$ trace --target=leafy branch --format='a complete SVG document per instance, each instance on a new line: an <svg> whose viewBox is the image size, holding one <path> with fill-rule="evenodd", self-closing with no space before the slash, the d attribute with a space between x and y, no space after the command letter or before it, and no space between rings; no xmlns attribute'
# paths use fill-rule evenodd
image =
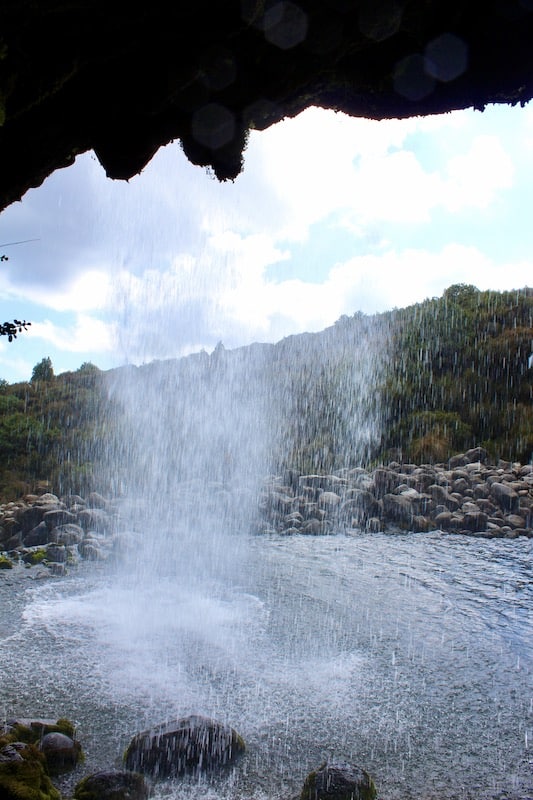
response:
<svg viewBox="0 0 533 800"><path fill-rule="evenodd" d="M31 323L24 320L22 321L15 319L11 322L0 323L0 336L7 336L10 343L17 338L17 334L27 330ZM13 246L27 243L28 242L38 241L38 239L28 239L19 241L6 243L1 243L1 247ZM4 254L0 254L0 262L7 262L10 258Z"/></svg>
<svg viewBox="0 0 533 800"><path fill-rule="evenodd" d="M10 342L17 337L17 333L21 333L23 330L27 330L30 325L31 327L31 322L16 320L16 319L12 322L8 322L0 323L0 336L8 336L8 341Z"/></svg>

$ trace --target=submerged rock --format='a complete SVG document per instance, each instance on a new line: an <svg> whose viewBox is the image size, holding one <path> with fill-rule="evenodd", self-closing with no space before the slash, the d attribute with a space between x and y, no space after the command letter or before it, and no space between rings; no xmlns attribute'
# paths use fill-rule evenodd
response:
<svg viewBox="0 0 533 800"><path fill-rule="evenodd" d="M100 772L86 777L77 784L74 791L74 800L146 800L149 795L149 789L142 775L134 772L113 770Z"/></svg>
<svg viewBox="0 0 533 800"><path fill-rule="evenodd" d="M307 776L299 800L375 800L377 793L376 788L372 779L367 771L359 767L345 762L326 762Z"/></svg>
<svg viewBox="0 0 533 800"><path fill-rule="evenodd" d="M136 735L131 742L125 754L125 766L130 770L147 774L157 777L175 776L190 773L210 772L233 762L245 750L245 744L242 738L230 727L207 717L193 715L154 728Z"/></svg>

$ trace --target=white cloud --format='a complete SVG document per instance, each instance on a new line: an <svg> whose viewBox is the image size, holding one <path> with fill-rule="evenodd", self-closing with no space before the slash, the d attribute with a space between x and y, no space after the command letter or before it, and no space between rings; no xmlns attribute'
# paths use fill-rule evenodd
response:
<svg viewBox="0 0 533 800"><path fill-rule="evenodd" d="M299 331L317 331L332 324L342 315L360 310L368 314L421 301L428 297L440 296L446 287L459 282L471 283L482 289L521 288L533 272L533 264L523 261L502 265L492 260L477 247L451 243L436 252L413 248L402 250L389 249L379 254L364 254L333 265L321 284L293 279L274 282L268 279L267 266L283 256L265 237L241 238L236 234L228 232L211 240L209 250L201 261L186 260L187 279L182 278L176 265L170 271L133 279L125 306L128 310L127 326L129 342L134 346L127 354L129 360L136 362L192 352L203 347L209 350L221 338L227 346L233 347L255 341L273 341ZM193 280L198 273L201 281Z"/></svg>
<svg viewBox="0 0 533 800"><path fill-rule="evenodd" d="M113 326L88 315L81 314L76 317L75 324L70 326L61 326L49 320L42 322L34 322L26 335L32 339L40 339L60 350L73 353L83 353L90 351L97 353L103 353L111 351L114 346L115 331Z"/></svg>
<svg viewBox="0 0 533 800"><path fill-rule="evenodd" d="M34 363L26 357L25 351L13 343L9 343L4 340L0 340L0 378L11 383L26 380L30 377Z"/></svg>
<svg viewBox="0 0 533 800"><path fill-rule="evenodd" d="M512 186L513 168L512 160L495 134L472 135L466 128L472 127L472 121L463 111L424 119L415 118L382 122L351 118L319 109L310 109L299 116L254 136L244 168L253 171L256 188L256 205L260 213L252 224L260 225L277 240L305 241L311 226L335 215L352 229L382 221L413 224L429 222L432 210L441 207L455 212L469 208L482 209L495 200L499 191ZM431 169L424 168L408 136L424 133L436 146L435 165ZM234 221L226 215L226 224L235 228ZM478 114L478 123L489 119ZM451 148L447 139L451 136L455 146Z"/></svg>
<svg viewBox="0 0 533 800"><path fill-rule="evenodd" d="M513 182L514 168L511 158L504 148L499 138L494 135L482 135L475 138L467 152L453 157L448 162L445 168L448 180L443 181L442 203L450 210L456 212L469 207L485 208L493 202L499 190L511 188Z"/></svg>
<svg viewBox="0 0 533 800"><path fill-rule="evenodd" d="M358 310L369 314L422 301L427 297L440 296L445 288L455 283L471 283L481 289L492 288L498 290L527 286L527 277L533 275L533 262L519 262L502 265L492 261L477 248L450 244L437 253L414 249L400 251L390 250L379 255L359 256L334 266L322 284L312 284L296 279L273 284L266 282L263 276L257 278L253 287L244 286L228 292L234 303L226 303L227 314L237 316L242 325L248 327L247 334L263 333L266 340L274 341L277 336L281 317L285 327L285 335L304 330L319 330L333 323L343 314L351 314Z"/></svg>
<svg viewBox="0 0 533 800"><path fill-rule="evenodd" d="M30 341L43 341L67 352L110 352L114 330L96 316L113 314L121 340L118 359L135 354L135 358L169 357L213 346L221 338L228 347L256 340L274 340L301 330L320 330L344 314L401 306L437 294L455 281L502 289L531 282L529 233L522 227L515 232L509 215L506 232L515 242L523 240L524 259L502 264L486 255L489 246L454 229L455 223L474 218L479 229L488 209L500 209L502 197L512 209L513 189L520 178L521 159L531 155L533 109L488 109L485 113L461 112L432 117L376 122L313 109L264 132L252 132L242 175L233 183L219 183L186 161L177 143L161 150L143 173L127 183L109 181L91 155L79 158L73 168L58 172L1 217L0 241L39 236L39 243L18 249L0 273L0 295L18 314L25 301L43 310L44 321L33 323ZM438 241L456 244L428 247L437 210L439 221ZM312 249L318 231L326 228L331 247ZM343 250L336 250L335 234L342 238ZM1 371L8 355L0 348ZM280 281L285 265L290 279ZM520 201L523 209L526 189L523 185ZM393 238L399 229L402 243Z"/></svg>
<svg viewBox="0 0 533 800"><path fill-rule="evenodd" d="M21 284L15 284L7 276L3 276L0 291L3 298L20 303L29 302L59 312L65 311L84 312L105 308L108 303L111 284L111 275L101 270L92 269L83 273L63 288L53 285L49 287L37 286L25 283Z"/></svg>

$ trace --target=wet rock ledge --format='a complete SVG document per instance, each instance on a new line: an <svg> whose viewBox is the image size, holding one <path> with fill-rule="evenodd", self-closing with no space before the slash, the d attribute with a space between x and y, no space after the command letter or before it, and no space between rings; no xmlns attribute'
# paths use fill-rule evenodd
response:
<svg viewBox="0 0 533 800"><path fill-rule="evenodd" d="M290 534L333 534L341 531L398 532L404 531L421 532L440 530L453 534L464 534L489 538L498 537L514 538L521 536L533 537L533 466L500 461L490 465L486 449L478 447L451 458L447 464L428 465L402 464L393 462L370 471L361 468L340 470L333 475L302 475L289 471L283 477L272 477L266 482L261 495L259 532Z"/></svg>

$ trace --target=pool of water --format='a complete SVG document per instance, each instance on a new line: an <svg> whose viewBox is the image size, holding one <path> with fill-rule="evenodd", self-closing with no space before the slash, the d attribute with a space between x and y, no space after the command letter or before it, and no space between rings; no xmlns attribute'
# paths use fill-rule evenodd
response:
<svg viewBox="0 0 533 800"><path fill-rule="evenodd" d="M187 580L187 568L167 569L150 582L107 565L81 567L62 579L31 580L31 569L20 575L0 574L1 707L3 716L68 717L74 721L87 758L61 785L66 796L81 775L118 765L131 736L147 726L190 713L208 714L234 726L247 742L247 753L232 770L215 782L183 780L157 786L156 797L290 798L298 793L307 773L329 757L350 760L371 772L383 799L533 797L533 540L486 540L434 533L402 535L362 534L325 537L253 537L234 535L228 551L236 554L236 570Z"/></svg>

